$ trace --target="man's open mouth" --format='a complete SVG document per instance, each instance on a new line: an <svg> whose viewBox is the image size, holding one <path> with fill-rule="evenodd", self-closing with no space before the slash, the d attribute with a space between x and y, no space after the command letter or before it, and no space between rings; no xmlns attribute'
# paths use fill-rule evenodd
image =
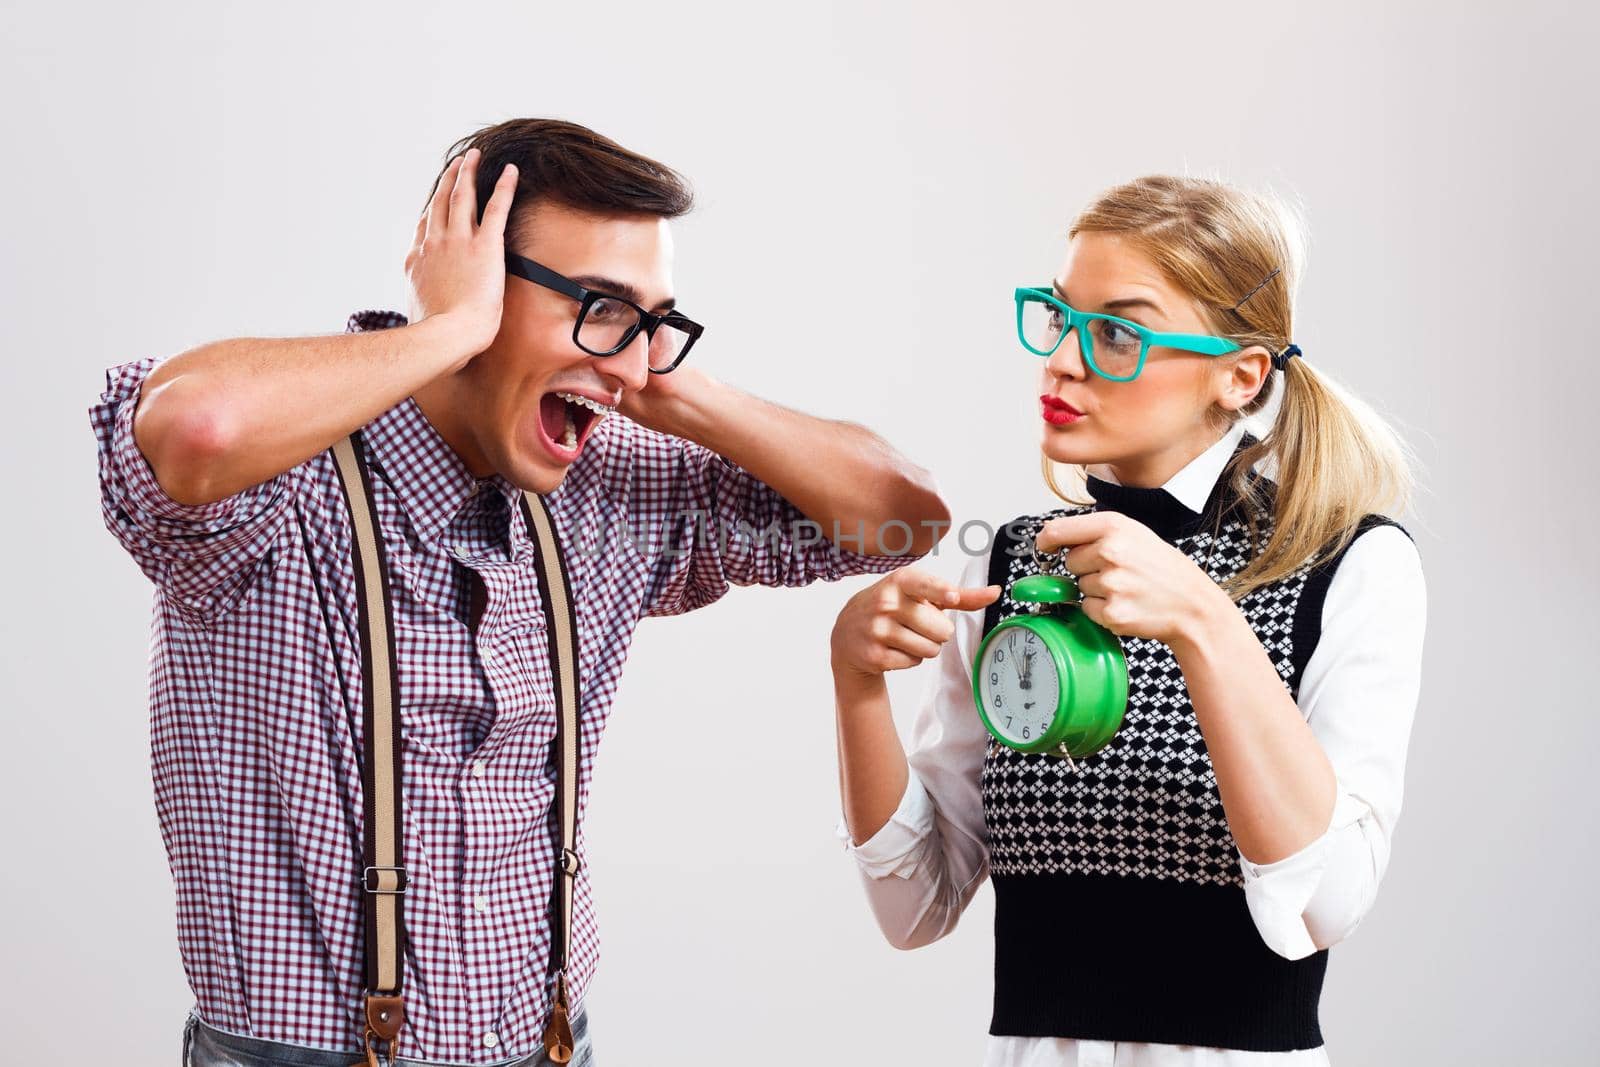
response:
<svg viewBox="0 0 1600 1067"><path fill-rule="evenodd" d="M539 412L541 426L547 438L561 450L575 454L589 434L613 409L603 402L571 392L556 391L543 394L540 399Z"/></svg>

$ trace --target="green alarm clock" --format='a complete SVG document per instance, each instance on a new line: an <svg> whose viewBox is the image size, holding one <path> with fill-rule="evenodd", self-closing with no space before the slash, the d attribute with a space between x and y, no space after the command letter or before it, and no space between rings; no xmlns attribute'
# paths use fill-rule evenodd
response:
<svg viewBox="0 0 1600 1067"><path fill-rule="evenodd" d="M1067 574L1034 574L1019 579L1010 586L1011 599L1028 605L1028 612L1004 619L985 636L978 649L973 672L973 693L982 719L990 734L1002 743L1023 753L1040 753L1070 758L1088 756L1110 742L1122 723L1128 696L1128 670L1119 636L1090 619L1082 609L1077 583Z"/></svg>

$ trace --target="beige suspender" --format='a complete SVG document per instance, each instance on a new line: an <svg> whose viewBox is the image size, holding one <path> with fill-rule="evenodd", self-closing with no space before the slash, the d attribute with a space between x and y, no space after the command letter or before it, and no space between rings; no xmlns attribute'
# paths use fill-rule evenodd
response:
<svg viewBox="0 0 1600 1067"><path fill-rule="evenodd" d="M366 998L364 1043L367 1067L378 1067L380 1047L391 1066L397 1055L398 1035L404 1020L402 981L405 934L402 901L408 885L402 850L398 674L385 559L360 430L332 446L352 522L362 653L365 752L362 767L365 826L361 883L365 905ZM533 493L523 493L523 516L535 544L539 591L545 610L557 701L558 772L556 802L562 847L553 904L556 913L552 941L552 967L555 983L552 1012L543 1039L549 1058L556 1063L568 1063L573 1051L565 977L571 938L573 889L580 864L575 850L578 749L577 637L569 583L555 530L544 501Z"/></svg>
<svg viewBox="0 0 1600 1067"><path fill-rule="evenodd" d="M380 1045L391 1065L397 1055L398 1035L404 1020L402 983L404 942L402 896L408 886L402 855L398 681L385 558L368 471L361 459L362 444L359 431L332 446L352 521L354 566L358 585L358 609L362 659L364 752L362 766L364 808L363 861L360 884L363 891L367 996L365 1001L364 1064L377 1067Z"/></svg>
<svg viewBox="0 0 1600 1067"><path fill-rule="evenodd" d="M552 938L552 967L556 980L551 1016L543 1036L548 1057L557 1064L567 1063L574 1052L565 979L571 943L573 890L580 863L575 847L577 808L579 706L577 684L577 634L570 587L558 539L544 500L535 494L523 492L523 516L537 549L539 591L548 620L547 633L556 692L558 767L556 802L561 837L560 872L555 884L555 925Z"/></svg>

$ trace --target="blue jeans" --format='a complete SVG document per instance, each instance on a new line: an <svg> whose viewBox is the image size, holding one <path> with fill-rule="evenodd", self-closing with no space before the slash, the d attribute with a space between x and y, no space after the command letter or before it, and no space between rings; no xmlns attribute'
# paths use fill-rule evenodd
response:
<svg viewBox="0 0 1600 1067"><path fill-rule="evenodd" d="M182 1067L350 1067L362 1058L363 1053L308 1048L237 1035L211 1027L191 1012L184 1031ZM594 1060L585 1007L580 1005L571 1020L575 1051L567 1067L593 1067ZM542 1048L537 1053L523 1058L496 1061L491 1067L553 1067ZM402 1057L395 1061L397 1067L451 1067L441 1061L421 1061Z"/></svg>

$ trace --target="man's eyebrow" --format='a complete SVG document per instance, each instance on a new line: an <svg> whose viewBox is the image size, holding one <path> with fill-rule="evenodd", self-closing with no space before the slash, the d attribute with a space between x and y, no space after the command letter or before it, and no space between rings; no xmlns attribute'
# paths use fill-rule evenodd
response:
<svg viewBox="0 0 1600 1067"><path fill-rule="evenodd" d="M573 281L587 289L597 290L620 297L643 306L643 296L638 288L628 283L609 277L597 275L573 276ZM663 313L672 309L675 305L675 298L670 298L649 309L657 313Z"/></svg>
<svg viewBox="0 0 1600 1067"><path fill-rule="evenodd" d="M1106 302L1103 307L1109 311L1123 310L1135 307L1146 307L1159 315L1163 314L1162 308L1152 300L1141 297L1126 297ZM1052 280L1052 284L1057 296L1067 303L1072 303L1068 299L1064 288L1059 281Z"/></svg>

